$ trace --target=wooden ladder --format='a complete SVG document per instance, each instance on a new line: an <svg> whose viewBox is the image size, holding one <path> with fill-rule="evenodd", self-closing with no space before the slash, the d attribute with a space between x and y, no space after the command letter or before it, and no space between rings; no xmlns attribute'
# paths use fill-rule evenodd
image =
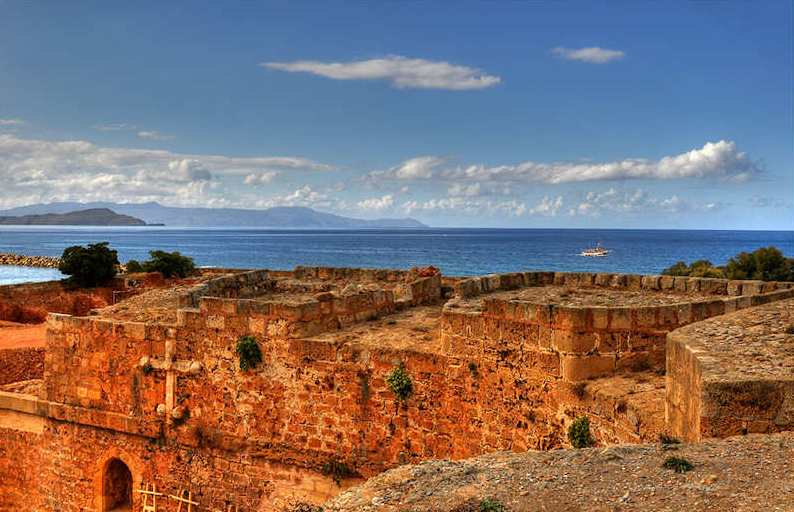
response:
<svg viewBox="0 0 794 512"><path fill-rule="evenodd" d="M157 497L165 495L156 491L156 486L154 483L150 484L145 484L141 481L141 488L135 491L143 495L142 506L142 512L157 512ZM151 504L149 501L151 497Z"/></svg>
<svg viewBox="0 0 794 512"><path fill-rule="evenodd" d="M192 501L192 491L182 489L178 496L172 495L168 496L178 502L177 512L181 512L183 504L187 504L186 512L192 512L192 506L194 505L198 506L200 504L198 502ZM185 494L187 494L187 498L185 498Z"/></svg>

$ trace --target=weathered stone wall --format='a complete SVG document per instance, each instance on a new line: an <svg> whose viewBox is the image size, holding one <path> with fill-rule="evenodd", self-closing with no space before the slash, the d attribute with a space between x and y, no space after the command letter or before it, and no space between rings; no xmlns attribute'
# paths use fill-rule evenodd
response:
<svg viewBox="0 0 794 512"><path fill-rule="evenodd" d="M794 362L790 347L794 342L794 334L789 332L794 324L794 300L785 300L701 322L672 332L668 336L666 418L672 432L683 439L697 441L709 437L722 437L750 433L766 433L794 429L794 377L791 372Z"/></svg>
<svg viewBox="0 0 794 512"><path fill-rule="evenodd" d="M9 423L13 424L24 420L0 411L0 510L4 511L21 510L28 510L32 511L47 510L42 505L42 469L46 462L42 456L41 435L37 433L15 428L9 428Z"/></svg>
<svg viewBox="0 0 794 512"><path fill-rule="evenodd" d="M77 290L67 289L59 280L51 282L0 286L0 320L24 323L42 323L49 312L54 312L82 316L88 314L91 309L102 307L112 303L112 294L114 289L120 289L115 286L85 290Z"/></svg>
<svg viewBox="0 0 794 512"><path fill-rule="evenodd" d="M44 356L45 352L43 348L21 348L17 349L10 349L0 350L0 385L22 381L42 378L44 370Z"/></svg>

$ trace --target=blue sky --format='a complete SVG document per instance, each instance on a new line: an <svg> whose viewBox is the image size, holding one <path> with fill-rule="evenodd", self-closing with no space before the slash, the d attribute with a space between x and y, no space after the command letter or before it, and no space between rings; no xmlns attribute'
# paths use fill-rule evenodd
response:
<svg viewBox="0 0 794 512"><path fill-rule="evenodd" d="M253 208L292 204L363 218L410 216L436 226L717 228L792 229L794 222L792 11L790 2L393 2L204 2L0 2L0 207L63 200L157 201L171 205L235 206Z"/></svg>

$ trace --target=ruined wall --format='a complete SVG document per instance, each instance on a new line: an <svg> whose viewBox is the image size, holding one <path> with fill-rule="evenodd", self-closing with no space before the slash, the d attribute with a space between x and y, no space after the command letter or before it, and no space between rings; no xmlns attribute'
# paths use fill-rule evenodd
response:
<svg viewBox="0 0 794 512"><path fill-rule="evenodd" d="M0 320L24 323L39 323L44 322L49 311L80 316L88 314L91 309L103 307L111 303L113 290L119 288L115 286L85 290L75 290L67 288L59 281L40 283L0 286Z"/></svg>
<svg viewBox="0 0 794 512"><path fill-rule="evenodd" d="M722 437L752 433L767 433L794 429L794 377L791 373L794 357L789 347L794 341L794 333L789 332L794 323L794 300L785 300L712 319L671 332L668 337L666 417L672 432L683 439L695 441L710 437Z"/></svg>
<svg viewBox="0 0 794 512"><path fill-rule="evenodd" d="M0 385L27 380L43 378L45 349L41 348L22 348L18 349L10 349L0 350Z"/></svg>

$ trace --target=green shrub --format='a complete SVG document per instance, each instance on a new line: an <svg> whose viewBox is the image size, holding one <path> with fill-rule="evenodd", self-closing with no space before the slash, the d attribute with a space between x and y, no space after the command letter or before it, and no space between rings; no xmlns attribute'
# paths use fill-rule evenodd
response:
<svg viewBox="0 0 794 512"><path fill-rule="evenodd" d="M406 370L403 362L399 362L387 377L386 382L399 401L405 401L413 393L413 385L410 376Z"/></svg>
<svg viewBox="0 0 794 512"><path fill-rule="evenodd" d="M262 357L261 350L256 340L253 336L241 336L237 342L236 351L239 357L239 366L242 371L247 371L256 367L256 365L262 362Z"/></svg>
<svg viewBox="0 0 794 512"><path fill-rule="evenodd" d="M574 420L569 427L568 432L568 438L574 448L586 448L594 445L595 441L590 432L590 425L589 420L585 415Z"/></svg>
<svg viewBox="0 0 794 512"><path fill-rule="evenodd" d="M750 253L743 252L729 260L725 268L726 277L730 279L749 279L769 281L794 281L794 259L786 258L779 249L771 246L764 248L760 248Z"/></svg>
<svg viewBox="0 0 794 512"><path fill-rule="evenodd" d="M698 260L689 265L682 261L677 262L661 272L665 275L718 278L725 278L739 280L747 279L769 281L794 281L794 258L786 258L780 250L771 246L764 248L760 248L750 253L743 252L731 258L724 267L714 266L709 260Z"/></svg>
<svg viewBox="0 0 794 512"><path fill-rule="evenodd" d="M722 269L713 265L709 260L698 260L689 265L684 262L680 261L662 271L663 275L679 276L702 277L720 278L724 277L724 273Z"/></svg>
<svg viewBox="0 0 794 512"><path fill-rule="evenodd" d="M103 242L86 246L74 246L66 248L63 253L59 265L60 272L69 276L69 281L81 287L94 287L106 283L115 277L118 263L117 251L110 249L108 242Z"/></svg>
<svg viewBox="0 0 794 512"><path fill-rule="evenodd" d="M680 444L680 440L665 433L661 433L659 437L659 440L662 445L673 445Z"/></svg>
<svg viewBox="0 0 794 512"><path fill-rule="evenodd" d="M679 276L689 276L689 269L687 265L684 261L679 261L662 271L662 275Z"/></svg>
<svg viewBox="0 0 794 512"><path fill-rule="evenodd" d="M666 459L663 465L664 468L671 469L678 473L685 473L694 469L694 466L687 460L683 458L673 456Z"/></svg>
<svg viewBox="0 0 794 512"><path fill-rule="evenodd" d="M145 262L141 265L142 270L148 272L160 272L165 278L175 277L179 277L183 278L194 273L196 269L193 259L182 255L178 252L168 252L156 250L150 252L150 259Z"/></svg>
<svg viewBox="0 0 794 512"><path fill-rule="evenodd" d="M485 498L480 502L479 507L479 512L504 512L505 508L500 502L492 498Z"/></svg>
<svg viewBox="0 0 794 512"><path fill-rule="evenodd" d="M126 269L127 273L140 273L144 271L142 264L136 260L129 260L126 265Z"/></svg>

